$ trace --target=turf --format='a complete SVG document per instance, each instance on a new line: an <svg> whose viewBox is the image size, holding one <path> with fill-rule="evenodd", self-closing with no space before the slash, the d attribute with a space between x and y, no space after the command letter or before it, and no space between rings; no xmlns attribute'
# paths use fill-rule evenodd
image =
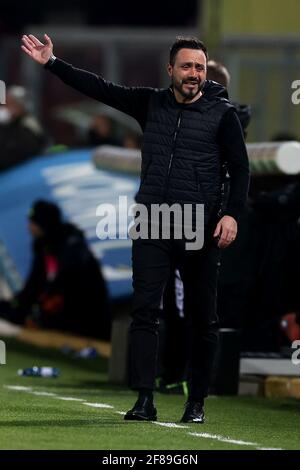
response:
<svg viewBox="0 0 300 470"><path fill-rule="evenodd" d="M118 412L124 412L131 407L136 395L124 388L111 386L107 382L107 361L100 359L79 360L65 356L58 352L32 347L11 340L7 342L7 364L0 367L1 416L0 421L0 449L67 449L146 450L241 449L269 448L300 449L299 419L300 415L300 402L292 399L271 399L247 397L212 397L207 400L206 407L207 422L203 425L190 424L185 428L171 428L152 423L126 422ZM184 403L183 396L156 394L156 403L159 413L158 418L160 423L179 423ZM29 367L34 365L51 365L59 368L61 372L60 376L54 379L19 377L16 372L20 368ZM100 403L112 406L114 408L93 408L80 401L69 401L58 399L58 397L70 397L80 399L90 403ZM253 445L221 441L212 434L233 440L249 442ZM30 392L13 390L6 386L17 386L32 387ZM37 395L32 392L56 393L56 396ZM206 436L193 436L189 433L206 433Z"/></svg>

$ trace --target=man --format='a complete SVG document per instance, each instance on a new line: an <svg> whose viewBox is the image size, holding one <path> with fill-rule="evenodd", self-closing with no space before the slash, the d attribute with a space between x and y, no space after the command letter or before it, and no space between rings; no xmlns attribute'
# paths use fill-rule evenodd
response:
<svg viewBox="0 0 300 470"><path fill-rule="evenodd" d="M212 80L222 85L223 87L228 88L230 83L231 78L228 69L221 63L214 60L209 60L207 64L207 79ZM251 116L251 109L250 105L234 103L235 108L243 129L245 139L247 134L246 130L250 122Z"/></svg>
<svg viewBox="0 0 300 470"><path fill-rule="evenodd" d="M19 164L41 152L45 144L45 135L38 121L30 112L31 105L27 91L22 86L11 86L7 91L6 104L1 107L2 113L2 120L0 120L0 146L1 150L0 161L0 171L5 170L15 165Z"/></svg>
<svg viewBox="0 0 300 470"><path fill-rule="evenodd" d="M63 220L61 212L57 205L49 201L37 200L31 208L28 217L28 227L33 239L32 250L32 262L30 272L22 289L9 304L0 303L0 315L8 320L16 323L52 329L62 330L93 337L108 339L110 323L108 308L108 300L105 282L102 276L98 262L90 251L83 234L76 226Z"/></svg>
<svg viewBox="0 0 300 470"><path fill-rule="evenodd" d="M186 298L185 309L193 324L192 335L190 342L189 396L181 422L204 423L204 399L208 393L209 382L218 339L218 322L216 312L216 290L220 248L228 247L236 237L238 216L244 205L247 193L249 173L247 155L240 125L233 108L228 102L226 89L212 82L206 82L207 53L204 44L196 38L178 38L170 50L170 59L167 70L172 83L170 88L161 90L140 87L130 88L115 85L94 74L77 69L53 56L53 46L50 38L45 34L45 45L31 35L23 37L23 50L32 58L62 79L67 84L82 92L132 116L140 123L143 133L141 185L136 198L138 203L146 205L165 203L170 206L174 203L203 204L205 211L205 240L203 248L195 251L185 249L184 239L138 239L133 241L133 319L130 331L130 386L138 392L138 399L133 408L126 413L125 420L156 420L157 414L153 402L153 392L156 369L158 316L163 290L169 276L171 260L175 257L185 286ZM220 218L221 200L221 158L226 158L233 181L229 201L224 215Z"/></svg>

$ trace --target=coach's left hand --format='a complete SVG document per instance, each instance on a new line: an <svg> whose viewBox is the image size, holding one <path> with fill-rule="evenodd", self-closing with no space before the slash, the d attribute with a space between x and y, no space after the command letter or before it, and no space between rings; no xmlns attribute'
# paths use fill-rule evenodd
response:
<svg viewBox="0 0 300 470"><path fill-rule="evenodd" d="M236 220L232 217L227 215L224 215L220 220L217 225L214 233L214 237L218 237L219 238L218 245L219 248L225 248L229 246L235 239L237 234L237 224Z"/></svg>

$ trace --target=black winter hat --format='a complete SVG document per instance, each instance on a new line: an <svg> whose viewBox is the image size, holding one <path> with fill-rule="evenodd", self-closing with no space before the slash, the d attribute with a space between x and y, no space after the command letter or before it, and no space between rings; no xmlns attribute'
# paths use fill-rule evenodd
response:
<svg viewBox="0 0 300 470"><path fill-rule="evenodd" d="M34 202L34 203L29 212L28 218L32 221L41 227L45 232L54 231L57 226L62 224L62 216L61 212L59 208L56 204L43 200L38 200Z"/></svg>

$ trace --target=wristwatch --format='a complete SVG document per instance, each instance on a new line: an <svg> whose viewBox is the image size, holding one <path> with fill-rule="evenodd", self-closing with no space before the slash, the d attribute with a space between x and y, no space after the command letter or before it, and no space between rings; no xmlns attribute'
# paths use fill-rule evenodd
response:
<svg viewBox="0 0 300 470"><path fill-rule="evenodd" d="M47 63L45 65L47 68L52 66L56 59L56 56L52 54L52 55L49 59Z"/></svg>

